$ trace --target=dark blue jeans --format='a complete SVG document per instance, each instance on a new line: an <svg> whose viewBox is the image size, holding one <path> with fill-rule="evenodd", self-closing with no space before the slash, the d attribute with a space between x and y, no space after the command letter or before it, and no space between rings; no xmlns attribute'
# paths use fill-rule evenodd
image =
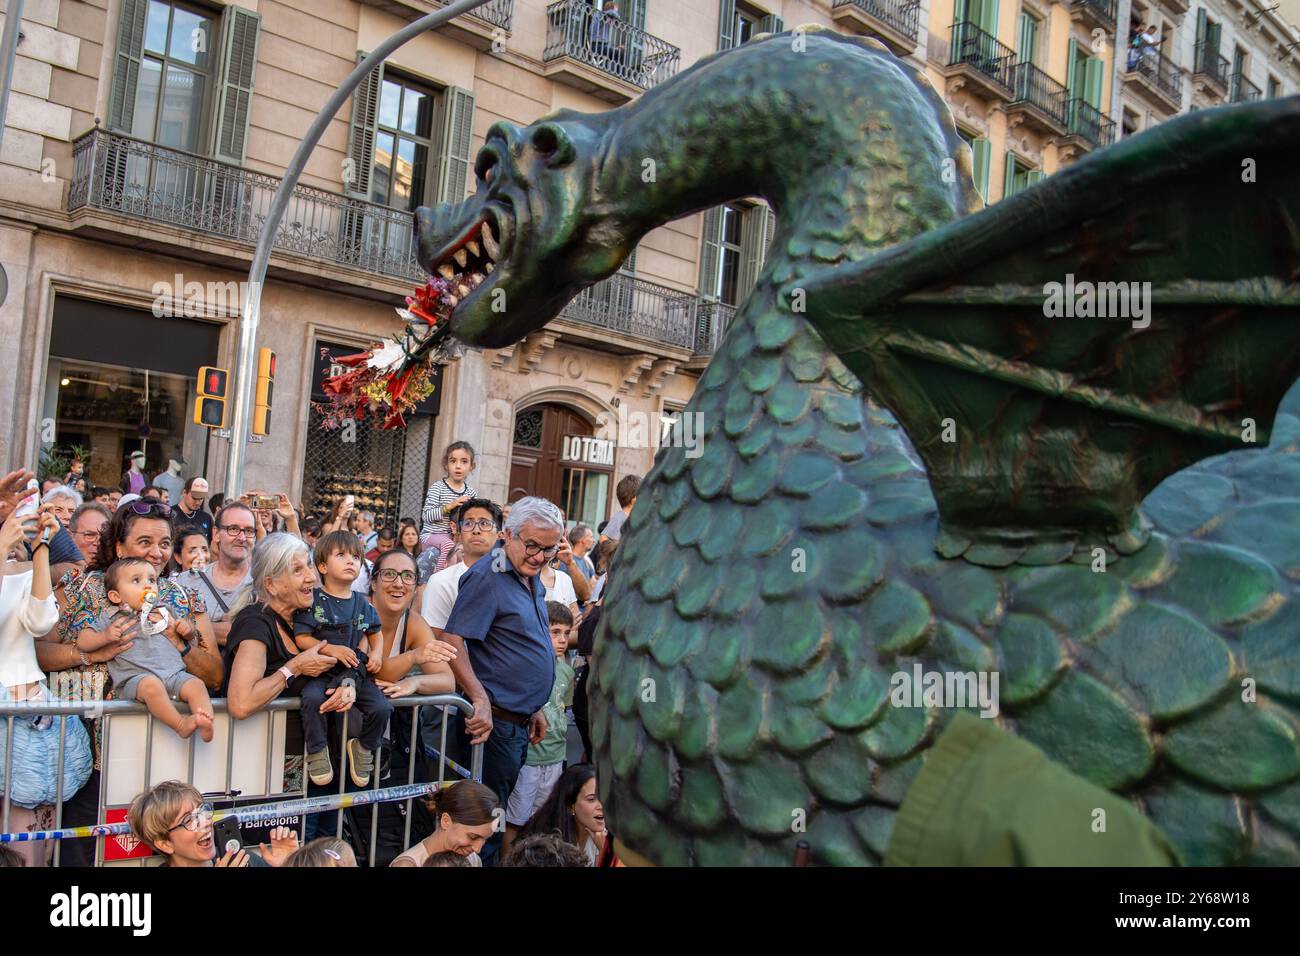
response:
<svg viewBox="0 0 1300 956"><path fill-rule="evenodd" d="M393 710L393 704L370 679L357 680L355 703L348 715L348 728L351 734L359 738L363 747L375 752ZM311 754L325 748L327 741L326 717L331 716L341 724L343 718L337 713L320 713L320 707L327 699L326 692L331 682L328 677L318 677L310 680L301 693L300 711L307 753Z"/></svg>
<svg viewBox="0 0 1300 956"><path fill-rule="evenodd" d="M494 719L492 733L484 744L482 783L497 795L503 813L526 758L529 739L528 729ZM458 714L453 721L459 753L458 760L468 770L471 766L470 735L466 732L464 717ZM496 829L479 854L485 866L497 864L503 833Z"/></svg>

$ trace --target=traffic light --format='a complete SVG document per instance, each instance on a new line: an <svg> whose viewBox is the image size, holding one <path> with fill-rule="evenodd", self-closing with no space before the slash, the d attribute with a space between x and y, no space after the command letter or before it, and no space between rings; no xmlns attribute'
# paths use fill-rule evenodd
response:
<svg viewBox="0 0 1300 956"><path fill-rule="evenodd" d="M228 383L228 373L226 369L204 366L199 369L196 384L196 393L198 397L195 404L194 423L211 428L223 428L225 424L225 413Z"/></svg>
<svg viewBox="0 0 1300 956"><path fill-rule="evenodd" d="M276 361L276 356L273 350L264 347L259 350L258 367L252 424L252 433L256 435L269 435L272 400Z"/></svg>

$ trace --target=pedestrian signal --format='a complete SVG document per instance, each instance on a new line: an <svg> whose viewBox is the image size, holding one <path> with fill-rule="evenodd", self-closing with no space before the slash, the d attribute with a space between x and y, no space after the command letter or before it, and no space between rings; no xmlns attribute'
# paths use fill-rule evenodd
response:
<svg viewBox="0 0 1300 956"><path fill-rule="evenodd" d="M199 369L196 381L196 398L193 423L212 428L223 428L225 424L225 412L228 383L228 373L226 369L204 366Z"/></svg>

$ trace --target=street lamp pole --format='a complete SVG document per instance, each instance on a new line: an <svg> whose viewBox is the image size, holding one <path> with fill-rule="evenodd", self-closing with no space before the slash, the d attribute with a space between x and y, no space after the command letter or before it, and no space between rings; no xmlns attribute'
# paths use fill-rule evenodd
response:
<svg viewBox="0 0 1300 956"><path fill-rule="evenodd" d="M24 0L9 0L3 34L0 38L0 144L3 140L4 128L20 31Z"/></svg>
<svg viewBox="0 0 1300 956"><path fill-rule="evenodd" d="M413 38L484 4L488 0L458 0L441 10L424 16L390 36L365 57L331 96L311 125L285 171L281 183L272 200L252 261L240 322L240 336L233 385L233 405L231 421L231 447L227 462L224 493L228 501L242 493L250 416L255 382L257 336L262 290L276 233L307 161L324 132L344 103L370 72L398 48Z"/></svg>

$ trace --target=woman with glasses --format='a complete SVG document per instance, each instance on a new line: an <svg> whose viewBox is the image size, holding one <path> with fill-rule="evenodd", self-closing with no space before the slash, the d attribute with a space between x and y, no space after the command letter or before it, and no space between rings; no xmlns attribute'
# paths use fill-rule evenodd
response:
<svg viewBox="0 0 1300 956"><path fill-rule="evenodd" d="M109 606L103 572L119 558L142 558L152 565L158 575L159 604L169 609L171 622L164 633L180 653L188 671L211 689L219 688L223 671L206 609L198 595L160 576L172 554L171 508L158 501L139 499L120 507L102 529L97 549L88 559L86 571L70 570L57 584L60 615L56 628L36 643L39 666L49 674L52 687L64 698L91 701L112 697L106 662L131 646L130 642L85 653L76 647L76 636ZM96 822L99 793L100 720L93 721L95 769L86 785L64 803L64 824L69 827ZM93 865L94 839L65 840L61 852L62 865L84 866ZM188 642L181 634L195 635Z"/></svg>
<svg viewBox="0 0 1300 956"><path fill-rule="evenodd" d="M289 828L277 827L270 832L270 845L260 844L258 853L249 853L242 848L229 850L215 846L212 808L194 787L179 781L165 781L136 797L128 811L128 820L135 836L164 858L163 867L256 867L279 866L298 849L297 833Z"/></svg>

